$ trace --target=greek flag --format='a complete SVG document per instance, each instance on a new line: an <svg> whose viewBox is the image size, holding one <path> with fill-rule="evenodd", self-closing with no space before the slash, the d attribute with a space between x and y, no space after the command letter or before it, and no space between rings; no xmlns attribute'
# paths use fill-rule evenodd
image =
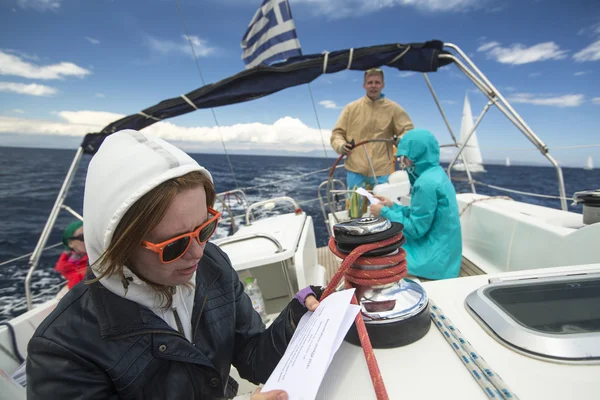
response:
<svg viewBox="0 0 600 400"><path fill-rule="evenodd" d="M300 44L297 37L294 24L288 2L287 0L264 0L261 6L254 15L242 40L241 45L243 50L242 59L246 65L246 68L252 68L261 64L269 64L275 61L287 59L287 58L301 55Z"/></svg>

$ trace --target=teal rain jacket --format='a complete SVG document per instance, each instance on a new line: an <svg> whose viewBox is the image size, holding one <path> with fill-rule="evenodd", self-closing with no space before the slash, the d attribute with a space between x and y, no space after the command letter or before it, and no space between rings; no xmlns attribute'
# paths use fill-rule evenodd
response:
<svg viewBox="0 0 600 400"><path fill-rule="evenodd" d="M391 207L382 207L381 217L404 224L404 235L408 240L403 247L407 253L408 270L410 274L429 279L445 279L459 276L462 254L462 245L460 219L456 198L456 192L446 173L439 163L440 150L436 138L427 130L415 129L408 132L402 137L398 146L397 156L405 156L413 162L414 170L408 174L412 185L411 202L409 207L395 204Z"/></svg>

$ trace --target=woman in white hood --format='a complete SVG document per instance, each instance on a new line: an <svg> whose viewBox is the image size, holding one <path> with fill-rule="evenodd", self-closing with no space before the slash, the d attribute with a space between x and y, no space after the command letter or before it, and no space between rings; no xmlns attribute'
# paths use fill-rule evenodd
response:
<svg viewBox="0 0 600 400"><path fill-rule="evenodd" d="M137 131L124 130L108 137L90 162L86 180L84 200L84 234L91 267L85 284L76 285L60 302L55 310L38 328L28 347L27 376L27 399L213 399L234 397L237 391L237 384L228 374L233 364L242 377L256 383L264 383L276 366L291 339L296 325L306 310L317 308L320 288L311 287L301 290L267 330L254 309L225 253L208 241L216 229L219 213L212 209L216 196L210 173L184 152L162 140L149 137ZM256 399L286 399L285 393L255 394Z"/></svg>

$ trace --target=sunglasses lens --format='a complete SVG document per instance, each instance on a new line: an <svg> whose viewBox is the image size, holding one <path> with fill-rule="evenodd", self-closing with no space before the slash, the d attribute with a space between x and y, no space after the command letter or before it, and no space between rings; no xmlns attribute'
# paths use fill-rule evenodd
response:
<svg viewBox="0 0 600 400"><path fill-rule="evenodd" d="M163 261L166 262L172 261L177 258L181 256L187 249L190 240L189 236L187 236L167 245L163 250Z"/></svg>
<svg viewBox="0 0 600 400"><path fill-rule="evenodd" d="M214 220L200 231L198 238L199 242L202 243L206 242L212 236L216 229L218 222L217 220Z"/></svg>

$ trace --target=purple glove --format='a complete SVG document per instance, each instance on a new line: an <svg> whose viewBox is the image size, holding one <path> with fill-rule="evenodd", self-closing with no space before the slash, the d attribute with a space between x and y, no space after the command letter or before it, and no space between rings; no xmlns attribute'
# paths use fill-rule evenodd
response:
<svg viewBox="0 0 600 400"><path fill-rule="evenodd" d="M297 293L292 300L289 305L289 310L293 328L294 330L301 318L307 311L305 303L307 296L314 295L317 300L319 300L324 290L321 286L310 286L305 288L304 288Z"/></svg>
<svg viewBox="0 0 600 400"><path fill-rule="evenodd" d="M309 286L302 289L298 292L295 294L294 299L298 300L299 303L306 308L305 301L308 296L311 295L315 296L316 299L317 297L310 285Z"/></svg>

